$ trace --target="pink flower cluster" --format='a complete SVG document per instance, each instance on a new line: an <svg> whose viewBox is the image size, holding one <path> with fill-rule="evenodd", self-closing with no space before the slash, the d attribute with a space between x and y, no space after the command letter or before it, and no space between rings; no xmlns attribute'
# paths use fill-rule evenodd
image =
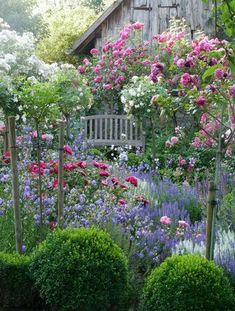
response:
<svg viewBox="0 0 235 311"><path fill-rule="evenodd" d="M176 144L177 144L179 140L178 137L174 136L172 137L171 138L171 139L166 141L165 144L166 147L172 147Z"/></svg>

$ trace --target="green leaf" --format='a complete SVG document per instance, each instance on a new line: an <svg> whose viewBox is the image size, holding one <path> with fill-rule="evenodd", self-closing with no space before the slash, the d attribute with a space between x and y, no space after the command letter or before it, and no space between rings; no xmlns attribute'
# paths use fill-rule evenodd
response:
<svg viewBox="0 0 235 311"><path fill-rule="evenodd" d="M216 69L221 68L222 68L222 65L221 64L217 64L213 66L212 66L205 71L202 77L203 81L207 80L205 79L212 76L216 70Z"/></svg>

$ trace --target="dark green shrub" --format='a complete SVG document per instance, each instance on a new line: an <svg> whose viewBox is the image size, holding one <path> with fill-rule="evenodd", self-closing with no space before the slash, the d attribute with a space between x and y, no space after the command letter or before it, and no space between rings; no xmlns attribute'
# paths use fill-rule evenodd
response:
<svg viewBox="0 0 235 311"><path fill-rule="evenodd" d="M126 293L128 276L127 269L127 260L121 249L116 245L107 233L96 229L75 229L59 230L48 236L45 242L41 244L39 248L34 254L31 269L33 277L42 297L46 299L47 303L57 306L65 310L102 310L102 311L115 309L119 310Z"/></svg>
<svg viewBox="0 0 235 311"><path fill-rule="evenodd" d="M29 271L29 267L30 261L29 257L17 254L12 254L0 253L0 308L11 308L31 306L35 304L36 295L31 277Z"/></svg>
<svg viewBox="0 0 235 311"><path fill-rule="evenodd" d="M152 272L145 282L143 300L143 310L150 311L166 311L173 310L178 311L182 310L203 311L224 311L235 310L234 298L234 292L230 284L228 279L224 274L222 269L218 267L211 261L209 261L202 257L194 255L186 255L182 256L174 256L169 258L158 267L152 271Z"/></svg>

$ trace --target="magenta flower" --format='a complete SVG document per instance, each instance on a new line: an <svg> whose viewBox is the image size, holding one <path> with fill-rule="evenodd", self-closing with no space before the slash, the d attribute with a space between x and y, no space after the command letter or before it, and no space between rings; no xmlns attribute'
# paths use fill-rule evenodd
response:
<svg viewBox="0 0 235 311"><path fill-rule="evenodd" d="M229 88L228 92L230 97L235 98L235 84L230 87Z"/></svg>
<svg viewBox="0 0 235 311"><path fill-rule="evenodd" d="M118 202L120 205L126 205L128 203L123 199L119 199Z"/></svg>
<svg viewBox="0 0 235 311"><path fill-rule="evenodd" d="M138 179L134 176L130 176L128 177L124 180L130 183L134 186L137 187L138 185Z"/></svg>
<svg viewBox="0 0 235 311"><path fill-rule="evenodd" d="M206 102L206 100L204 96L200 95L196 100L196 104L201 107L202 106L204 106Z"/></svg>
<svg viewBox="0 0 235 311"><path fill-rule="evenodd" d="M65 145L63 149L66 154L71 155L73 154L72 148L70 146L66 145Z"/></svg>
<svg viewBox="0 0 235 311"><path fill-rule="evenodd" d="M176 65L180 68L184 67L185 63L184 59L179 59L176 61Z"/></svg>
<svg viewBox="0 0 235 311"><path fill-rule="evenodd" d="M103 87L104 89L109 90L113 88L114 87L110 84L104 84Z"/></svg>
<svg viewBox="0 0 235 311"><path fill-rule="evenodd" d="M99 175L103 177L108 177L110 175L109 172L105 171L101 171L100 170Z"/></svg>
<svg viewBox="0 0 235 311"><path fill-rule="evenodd" d="M185 73L181 76L181 80L180 81L183 86L187 86L192 82L192 78L190 74L186 73Z"/></svg>
<svg viewBox="0 0 235 311"><path fill-rule="evenodd" d="M93 55L98 55L99 52L98 49L94 48L90 50L90 53Z"/></svg>
<svg viewBox="0 0 235 311"><path fill-rule="evenodd" d="M78 69L80 74L84 74L86 72L86 68L83 66L79 66Z"/></svg>
<svg viewBox="0 0 235 311"><path fill-rule="evenodd" d="M225 73L222 69L216 69L215 73L214 74L215 78L220 79L224 77Z"/></svg>
<svg viewBox="0 0 235 311"><path fill-rule="evenodd" d="M182 220L179 220L178 223L180 228L185 228L189 227L189 225L186 221Z"/></svg>
<svg viewBox="0 0 235 311"><path fill-rule="evenodd" d="M143 29L144 28L144 24L140 22L135 22L137 23L132 24L133 28L136 29Z"/></svg>
<svg viewBox="0 0 235 311"><path fill-rule="evenodd" d="M170 225L172 222L171 218L170 218L167 216L162 216L160 219L160 223L166 225Z"/></svg>

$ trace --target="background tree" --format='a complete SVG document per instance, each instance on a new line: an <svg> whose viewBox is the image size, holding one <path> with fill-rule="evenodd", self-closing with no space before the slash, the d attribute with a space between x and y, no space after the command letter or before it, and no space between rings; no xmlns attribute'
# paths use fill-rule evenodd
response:
<svg viewBox="0 0 235 311"><path fill-rule="evenodd" d="M36 0L4 0L0 2L0 17L2 18L10 25L11 29L16 31L20 33L27 32L33 32L36 37L40 37L45 31L45 25L42 18L41 14L40 14L35 11L37 4Z"/></svg>
<svg viewBox="0 0 235 311"><path fill-rule="evenodd" d="M74 9L68 7L61 10L58 10L52 13L54 14L47 13L46 17L48 34L39 43L37 47L37 54L40 58L49 63L58 62L64 62L77 63L77 57L72 56L68 54L69 51L74 42L91 24L96 18L96 16L93 11L80 6Z"/></svg>

